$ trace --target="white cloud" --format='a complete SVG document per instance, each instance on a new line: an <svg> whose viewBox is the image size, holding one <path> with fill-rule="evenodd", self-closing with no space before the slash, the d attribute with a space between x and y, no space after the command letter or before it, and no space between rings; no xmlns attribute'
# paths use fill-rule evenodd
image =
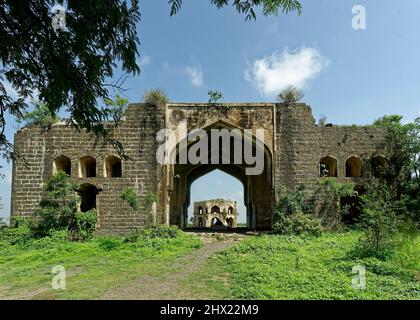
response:
<svg viewBox="0 0 420 320"><path fill-rule="evenodd" d="M317 49L304 47L294 52L290 52L287 48L281 53L275 52L269 56L265 56L261 59L257 59L253 63L245 72L245 79L251 83L262 95L270 97L276 95L287 86L292 85L302 89L306 85L307 81L314 78L319 75L322 70L330 63Z"/></svg>
<svg viewBox="0 0 420 320"><path fill-rule="evenodd" d="M186 67L185 70L186 73L189 78L190 82L193 87L200 87L204 86L203 73L201 66L202 65L199 65L195 67L189 66Z"/></svg>
<svg viewBox="0 0 420 320"><path fill-rule="evenodd" d="M148 55L143 55L138 62L138 65L141 67L145 67L145 66L150 64L152 60L150 56Z"/></svg>

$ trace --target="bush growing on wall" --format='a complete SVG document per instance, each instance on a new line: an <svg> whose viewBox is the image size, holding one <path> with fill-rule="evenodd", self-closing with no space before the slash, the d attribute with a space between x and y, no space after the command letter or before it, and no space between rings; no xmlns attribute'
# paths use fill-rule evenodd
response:
<svg viewBox="0 0 420 320"><path fill-rule="evenodd" d="M319 219L313 215L313 205L305 188L302 184L295 192L288 190L285 186L280 186L277 191L278 195L278 202L275 209L274 215L273 232L280 234L296 234L294 235L308 234L318 236L322 233L323 228Z"/></svg>
<svg viewBox="0 0 420 320"><path fill-rule="evenodd" d="M130 187L128 187L124 189L121 194L121 198L128 203L130 207L134 210L139 210L140 206L140 204L137 192L132 188Z"/></svg>

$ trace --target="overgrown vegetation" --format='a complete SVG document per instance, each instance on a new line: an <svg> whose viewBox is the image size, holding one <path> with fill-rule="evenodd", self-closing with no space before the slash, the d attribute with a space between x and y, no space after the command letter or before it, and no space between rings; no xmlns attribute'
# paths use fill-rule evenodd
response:
<svg viewBox="0 0 420 320"><path fill-rule="evenodd" d="M48 180L45 187L48 196L40 202L39 208L35 210L33 218L15 218L13 222L13 228L8 228L7 232L12 238L14 235L25 234L29 238L33 237L38 238L47 237L52 235L57 232L63 231L70 240L79 240L84 241L92 238L96 225L96 210L93 209L87 212L79 212L79 198L76 193L79 188L78 184L70 183L70 178L66 173L59 171Z"/></svg>
<svg viewBox="0 0 420 320"><path fill-rule="evenodd" d="M308 194L304 186L302 185L293 193L284 186L280 186L277 191L278 197L278 202L276 206L274 216L273 233L295 235L308 234L318 236L322 233L323 229L321 225L321 221L313 214L313 207L312 203L308 198Z"/></svg>
<svg viewBox="0 0 420 320"><path fill-rule="evenodd" d="M299 102L304 96L304 95L303 91L298 88L294 86L289 86L284 89L278 94L277 99L280 102L288 104L291 104Z"/></svg>
<svg viewBox="0 0 420 320"><path fill-rule="evenodd" d="M143 99L146 105L152 106L155 107L164 107L169 101L169 100L166 93L163 89L151 89L145 93Z"/></svg>
<svg viewBox="0 0 420 320"><path fill-rule="evenodd" d="M130 207L134 210L139 210L140 208L140 203L138 195L136 191L132 188L130 187L126 187L121 193L121 198L128 203Z"/></svg>
<svg viewBox="0 0 420 320"><path fill-rule="evenodd" d="M10 232L23 232L23 228L8 228L6 233L0 232L0 298L17 299L89 299L100 298L120 285L126 284L128 278L133 280L133 276L158 276L166 273L173 272L173 264L175 259L201 247L202 243L199 239L188 235L174 227L155 226L137 232L128 237L106 236L96 237L84 242L69 242L65 236L65 232L55 232L46 237L38 239L14 234L12 242ZM55 265L61 265L65 267L67 285L66 290L51 290L51 268Z"/></svg>
<svg viewBox="0 0 420 320"><path fill-rule="evenodd" d="M398 237L393 254L385 260L374 257L360 257L354 250L361 236L359 232L352 231L344 233L326 233L319 237L287 236L269 236L251 237L225 252L219 254L217 259L213 259L209 262L211 267L207 267L205 275L201 274L201 278L209 279L223 272L229 274L229 284L227 295L217 298L236 299L377 299L420 299L420 282L416 281L416 275L420 269L420 235L408 238L403 235ZM358 265L364 266L366 273L366 289L356 289L351 285L355 275L351 270ZM210 291L214 285L217 289L217 281L207 281L203 290ZM213 275L207 270L216 270Z"/></svg>
<svg viewBox="0 0 420 320"><path fill-rule="evenodd" d="M52 112L48 107L46 103L40 102L35 102L33 111L28 111L24 113L18 120L19 123L23 121L25 125L30 126L39 126L44 129L49 129L52 125L60 120L56 113Z"/></svg>
<svg viewBox="0 0 420 320"><path fill-rule="evenodd" d="M115 99L107 98L103 99L106 106L103 110L105 117L108 121L112 121L117 125L126 112L128 105L128 99L124 98L117 94Z"/></svg>

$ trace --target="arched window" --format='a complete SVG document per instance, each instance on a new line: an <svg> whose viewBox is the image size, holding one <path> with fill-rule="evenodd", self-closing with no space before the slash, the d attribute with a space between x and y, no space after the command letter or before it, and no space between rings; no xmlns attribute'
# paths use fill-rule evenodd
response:
<svg viewBox="0 0 420 320"><path fill-rule="evenodd" d="M199 216L200 215L204 214L203 213L203 208L200 206L198 209Z"/></svg>
<svg viewBox="0 0 420 320"><path fill-rule="evenodd" d="M228 209L228 214L233 214L233 209L230 205Z"/></svg>
<svg viewBox="0 0 420 320"><path fill-rule="evenodd" d="M203 227L203 219L200 217L199 216L198 223L198 227L201 228Z"/></svg>
<svg viewBox="0 0 420 320"><path fill-rule="evenodd" d="M386 158L382 156L378 155L371 158L371 173L372 177L376 178L380 178L384 177L385 173L388 168L388 162Z"/></svg>
<svg viewBox="0 0 420 320"><path fill-rule="evenodd" d="M96 209L97 208L96 197L98 193L98 189L93 185L89 184L82 184L78 192L81 198L80 209L81 212L86 212L92 209Z"/></svg>
<svg viewBox="0 0 420 320"><path fill-rule="evenodd" d="M345 163L346 171L346 177L362 177L362 161L359 157L353 156L352 156L346 160L346 165Z"/></svg>
<svg viewBox="0 0 420 320"><path fill-rule="evenodd" d="M320 160L320 176L323 177L337 177L337 160L334 158L330 156L326 156Z"/></svg>
<svg viewBox="0 0 420 320"><path fill-rule="evenodd" d="M227 218L229 219L226 219L227 226L230 228L233 228L234 224L234 220L231 218Z"/></svg>
<svg viewBox="0 0 420 320"><path fill-rule="evenodd" d="M104 163L105 168L104 173L105 173L105 177L121 177L122 175L122 166L121 159L115 156L111 155L112 156L108 156L105 160L105 165Z"/></svg>
<svg viewBox="0 0 420 320"><path fill-rule="evenodd" d="M220 208L219 207L215 205L215 207L214 205L211 209L211 213L220 213Z"/></svg>
<svg viewBox="0 0 420 320"><path fill-rule="evenodd" d="M59 157L55 158L53 165L53 170L54 174L60 171L62 171L66 173L66 174L70 176L71 174L71 161L68 157L61 155Z"/></svg>
<svg viewBox="0 0 420 320"><path fill-rule="evenodd" d="M85 156L80 159L79 174L80 177L87 178L92 177L96 177L96 161L93 157L89 156Z"/></svg>

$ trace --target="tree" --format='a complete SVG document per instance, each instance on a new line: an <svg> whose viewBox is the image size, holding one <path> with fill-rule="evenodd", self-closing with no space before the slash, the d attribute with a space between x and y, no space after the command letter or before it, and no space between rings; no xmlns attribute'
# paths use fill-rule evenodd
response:
<svg viewBox="0 0 420 320"><path fill-rule="evenodd" d="M130 5L125 0L97 0L93 5L90 1L68 0L47 0L43 1L33 0L2 0L0 4L0 48L0 131L0 152L8 161L16 156L12 145L5 136L5 116L7 112L20 119L27 105L27 97L33 97L34 92L39 93L38 98L47 105L52 115L57 114L61 107L66 107L70 114L70 122L78 128L84 128L96 134L106 135L107 131L102 123L109 114L106 107L102 108L97 105L97 101L106 101L110 97L109 89L123 90L123 77L114 82L110 82L118 62L126 75L135 75L141 73L135 59L139 56L136 24L140 18L139 0L131 0ZM296 0L234 0L233 4L238 12L246 15L246 20L256 19L255 8L262 6L262 15L278 14L280 10L286 13L293 11L301 12L301 3ZM57 24L57 12L51 12L56 3L63 5L65 1L67 6L65 13L65 24ZM169 0L172 16L180 9L183 0ZM227 0L210 0L219 9L231 3ZM7 90L4 80L9 82L16 95Z"/></svg>
<svg viewBox="0 0 420 320"><path fill-rule="evenodd" d="M277 97L277 100L281 102L289 104L296 103L302 99L304 95L303 91L293 86L288 86L279 93Z"/></svg>
<svg viewBox="0 0 420 320"><path fill-rule="evenodd" d="M25 122L26 125L31 126L35 125L40 127L44 129L47 129L51 127L51 125L59 121L59 117L54 113L51 112L46 104L42 102L35 102L35 107L33 111L29 112L25 112L19 120L18 118L18 122Z"/></svg>
<svg viewBox="0 0 420 320"><path fill-rule="evenodd" d="M388 187L394 193L397 200L407 197L407 208L411 218L420 223L420 200L418 196L420 193L420 118L415 119L414 121L406 124L401 124L402 116L398 115L388 115L376 120L373 125L385 129L386 137L383 143L377 148L385 151L388 159L388 165L384 175L385 181Z"/></svg>
<svg viewBox="0 0 420 320"><path fill-rule="evenodd" d="M364 236L361 240L362 245L366 253L380 254L383 250L389 248L393 237L398 231L398 227L401 221L399 213L404 210L405 205L403 200L398 201L389 189L386 184L381 184L377 185L368 185L366 193L361 196L363 207L362 213L358 224L364 231Z"/></svg>

